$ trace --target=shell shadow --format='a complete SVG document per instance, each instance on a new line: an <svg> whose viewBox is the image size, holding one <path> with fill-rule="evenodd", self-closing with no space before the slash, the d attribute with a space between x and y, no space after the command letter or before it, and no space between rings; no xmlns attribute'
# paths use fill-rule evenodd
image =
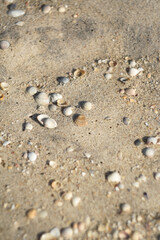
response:
<svg viewBox="0 0 160 240"><path fill-rule="evenodd" d="M39 121L38 122L37 118L39 114L34 114L30 116L30 118L41 126L44 126L42 125L41 125Z"/></svg>
<svg viewBox="0 0 160 240"><path fill-rule="evenodd" d="M72 116L72 120L75 121L78 116L80 116L80 114L75 114Z"/></svg>
<svg viewBox="0 0 160 240"><path fill-rule="evenodd" d="M112 171L107 171L105 174L105 178L107 181L108 176L114 172Z"/></svg>

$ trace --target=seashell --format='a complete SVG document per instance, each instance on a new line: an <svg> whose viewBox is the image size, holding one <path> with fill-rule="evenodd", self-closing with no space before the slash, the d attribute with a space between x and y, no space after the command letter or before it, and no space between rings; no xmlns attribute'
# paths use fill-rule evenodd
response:
<svg viewBox="0 0 160 240"><path fill-rule="evenodd" d="M142 151L145 156L148 157L152 158L154 156L155 152L156 151L152 148L144 148Z"/></svg>
<svg viewBox="0 0 160 240"><path fill-rule="evenodd" d="M24 23L23 21L19 21L15 23L16 25L21 27L25 24Z"/></svg>
<svg viewBox="0 0 160 240"><path fill-rule="evenodd" d="M67 153L70 153L74 151L74 148L70 146L70 148L69 146L66 150Z"/></svg>
<svg viewBox="0 0 160 240"><path fill-rule="evenodd" d="M61 107L65 107L68 106L69 102L64 100L65 99L60 99L58 100L57 101L57 106Z"/></svg>
<svg viewBox="0 0 160 240"><path fill-rule="evenodd" d="M81 199L80 197L74 197L74 199L73 197L71 202L73 206L74 207L78 207L79 203L80 205Z"/></svg>
<svg viewBox="0 0 160 240"><path fill-rule="evenodd" d="M111 67L115 67L117 64L117 62L115 61L109 61L108 65Z"/></svg>
<svg viewBox="0 0 160 240"><path fill-rule="evenodd" d="M29 161L33 163L35 162L37 158L37 154L33 152L28 152L27 155Z"/></svg>
<svg viewBox="0 0 160 240"><path fill-rule="evenodd" d="M88 111L92 109L92 103L87 101L84 101L82 104L82 109Z"/></svg>
<svg viewBox="0 0 160 240"><path fill-rule="evenodd" d="M128 71L128 74L132 77L136 76L138 74L143 71L143 68L137 68L139 69L134 68L130 68Z"/></svg>
<svg viewBox="0 0 160 240"><path fill-rule="evenodd" d="M84 232L85 231L85 227L86 227L84 222L79 222L78 224L78 228L79 232Z"/></svg>
<svg viewBox="0 0 160 240"><path fill-rule="evenodd" d="M157 180L160 180L160 172L158 172L154 174L154 178Z"/></svg>
<svg viewBox="0 0 160 240"><path fill-rule="evenodd" d="M91 154L86 152L85 154L84 152L84 156L89 159L91 156Z"/></svg>
<svg viewBox="0 0 160 240"><path fill-rule="evenodd" d="M77 77L83 77L81 76L85 75L85 71L81 69L78 69L74 71L74 76Z"/></svg>
<svg viewBox="0 0 160 240"><path fill-rule="evenodd" d="M11 142L12 141L5 141L3 144L4 147L8 146Z"/></svg>
<svg viewBox="0 0 160 240"><path fill-rule="evenodd" d="M72 107L67 107L63 109L63 113L65 116L69 116L72 115L73 112Z"/></svg>
<svg viewBox="0 0 160 240"><path fill-rule="evenodd" d="M142 174L141 173L137 179L137 181L141 183L142 182L146 182L147 180L147 178Z"/></svg>
<svg viewBox="0 0 160 240"><path fill-rule="evenodd" d="M62 95L58 93L52 93L51 95L50 93L51 101L54 103L56 103L58 99L59 100L62 99Z"/></svg>
<svg viewBox="0 0 160 240"><path fill-rule="evenodd" d="M30 123L25 123L24 130L32 130L33 129L33 125Z"/></svg>
<svg viewBox="0 0 160 240"><path fill-rule="evenodd" d="M54 238L52 234L50 233L43 233L45 234L41 235L40 240L54 240Z"/></svg>
<svg viewBox="0 0 160 240"><path fill-rule="evenodd" d="M108 80L110 80L112 78L112 74L111 73L107 73L103 76Z"/></svg>
<svg viewBox="0 0 160 240"><path fill-rule="evenodd" d="M60 207L63 206L63 202L60 200L55 200L54 202L56 206Z"/></svg>
<svg viewBox="0 0 160 240"><path fill-rule="evenodd" d="M48 95L46 93L42 92L41 92L37 94L36 94L34 98L35 98L36 103L39 105L48 105L50 100L49 99Z"/></svg>
<svg viewBox="0 0 160 240"><path fill-rule="evenodd" d="M10 10L7 12L8 16L15 17L19 17L24 15L25 13L26 12L22 10L18 10L12 9L14 10Z"/></svg>
<svg viewBox="0 0 160 240"><path fill-rule="evenodd" d="M42 5L41 9L44 14L46 14L50 12L51 8L49 5Z"/></svg>
<svg viewBox="0 0 160 240"><path fill-rule="evenodd" d="M16 0L4 0L3 2L7 4L10 4L14 2Z"/></svg>
<svg viewBox="0 0 160 240"><path fill-rule="evenodd" d="M31 86L29 86L28 88L27 86L26 93L32 96L37 93L37 89L35 87Z"/></svg>
<svg viewBox="0 0 160 240"><path fill-rule="evenodd" d="M48 107L50 111L54 112L55 110L56 112L57 106L53 104L52 104L51 103Z"/></svg>
<svg viewBox="0 0 160 240"><path fill-rule="evenodd" d="M8 90L9 86L10 85L6 82L1 82L0 85L0 89L5 91Z"/></svg>
<svg viewBox="0 0 160 240"><path fill-rule="evenodd" d="M51 168L56 168L57 167L57 163L54 161L49 161L49 166L53 167Z"/></svg>
<svg viewBox="0 0 160 240"><path fill-rule="evenodd" d="M130 80L131 79L127 78L122 77L117 80L120 81L122 83L124 83Z"/></svg>
<svg viewBox="0 0 160 240"><path fill-rule="evenodd" d="M78 234L79 232L78 227L78 223L74 222L73 224L72 222L72 226L73 232L74 234Z"/></svg>
<svg viewBox="0 0 160 240"><path fill-rule="evenodd" d="M61 230L61 232L62 237L66 238L64 239L68 239L72 238L73 234L73 231L71 227L68 227Z"/></svg>
<svg viewBox="0 0 160 240"><path fill-rule="evenodd" d="M40 125L44 125L43 120L49 118L49 116L45 114L41 114L37 116L37 120L42 124Z"/></svg>
<svg viewBox="0 0 160 240"><path fill-rule="evenodd" d="M10 44L8 41L2 40L4 41L0 41L0 49L4 50L9 48Z"/></svg>
<svg viewBox="0 0 160 240"><path fill-rule="evenodd" d="M73 195L71 191L67 192L65 192L62 196L63 199L67 201L70 201L71 200Z"/></svg>
<svg viewBox="0 0 160 240"><path fill-rule="evenodd" d="M28 210L26 214L29 219L34 219L36 217L37 213L36 209L32 209Z"/></svg>
<svg viewBox="0 0 160 240"><path fill-rule="evenodd" d="M59 238L60 236L60 232L59 228L55 227L50 231L50 234L55 238Z"/></svg>
<svg viewBox="0 0 160 240"><path fill-rule="evenodd" d="M74 121L77 126L80 127L86 126L88 123L85 116L83 115L78 115L75 120L76 121Z"/></svg>
<svg viewBox="0 0 160 240"><path fill-rule="evenodd" d="M60 84L62 84L63 85L68 83L69 82L69 78L67 77L58 77L57 80L59 83Z"/></svg>
<svg viewBox="0 0 160 240"><path fill-rule="evenodd" d="M130 96L135 96L136 94L136 89L130 88L126 88L125 91L126 94Z"/></svg>
<svg viewBox="0 0 160 240"><path fill-rule="evenodd" d="M135 60L132 60L132 62L131 60L129 64L130 68L134 68L136 65L136 64Z"/></svg>
<svg viewBox="0 0 160 240"><path fill-rule="evenodd" d="M41 219L45 219L48 215L47 211L44 210L40 212L39 216Z"/></svg>
<svg viewBox="0 0 160 240"><path fill-rule="evenodd" d="M157 138L155 137L148 137L146 143L149 144L157 144Z"/></svg>
<svg viewBox="0 0 160 240"><path fill-rule="evenodd" d="M44 127L49 128L50 129L58 127L57 126L57 122L53 119L49 118L45 118L44 120L43 118L43 123Z"/></svg>
<svg viewBox="0 0 160 240"><path fill-rule="evenodd" d="M66 12L66 8L62 6L58 8L58 10L61 14L62 13Z"/></svg>
<svg viewBox="0 0 160 240"><path fill-rule="evenodd" d="M131 121L128 117L124 117L123 120L123 122L125 125L129 125Z"/></svg>
<svg viewBox="0 0 160 240"><path fill-rule="evenodd" d="M61 188L62 186L63 185L59 182L55 180L53 182L52 180L51 187L55 190L57 190Z"/></svg>
<svg viewBox="0 0 160 240"><path fill-rule="evenodd" d="M129 213L131 210L131 206L129 204L125 203L124 203L120 205L120 208L122 212Z"/></svg>
<svg viewBox="0 0 160 240"><path fill-rule="evenodd" d="M119 173L117 172L113 172L111 173L107 176L107 177L108 182L111 183L115 183L113 184L117 183L116 184L121 182L121 177Z"/></svg>
<svg viewBox="0 0 160 240"><path fill-rule="evenodd" d="M134 142L135 146L137 146L141 145L141 140L140 139L136 139Z"/></svg>
<svg viewBox="0 0 160 240"><path fill-rule="evenodd" d="M0 100L1 102L4 98L4 95L0 93Z"/></svg>

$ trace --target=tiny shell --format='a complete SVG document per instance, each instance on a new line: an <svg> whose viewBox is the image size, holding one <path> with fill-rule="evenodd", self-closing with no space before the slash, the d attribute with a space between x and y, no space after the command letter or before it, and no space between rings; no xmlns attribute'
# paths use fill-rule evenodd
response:
<svg viewBox="0 0 160 240"><path fill-rule="evenodd" d="M74 76L77 77L83 77L81 76L85 75L85 71L81 69L78 69L74 71Z"/></svg>
<svg viewBox="0 0 160 240"><path fill-rule="evenodd" d="M24 130L32 130L33 129L33 125L30 123L25 123Z"/></svg>
<svg viewBox="0 0 160 240"><path fill-rule="evenodd" d="M121 77L117 80L119 81L124 84L126 84L124 83L130 80L131 79L127 78Z"/></svg>
<svg viewBox="0 0 160 240"><path fill-rule="evenodd" d="M50 93L51 100L54 104L55 102L56 104L57 100L62 99L62 95L58 93L52 93L51 95Z"/></svg>
<svg viewBox="0 0 160 240"><path fill-rule="evenodd" d="M32 96L37 93L37 89L35 87L31 86L29 86L28 88L27 86L26 93Z"/></svg>
<svg viewBox="0 0 160 240"><path fill-rule="evenodd" d="M157 144L157 138L155 137L148 137L146 142L148 143L146 144Z"/></svg>
<svg viewBox="0 0 160 240"><path fill-rule="evenodd" d="M88 111L92 109L92 103L87 101L84 101L82 104L82 109Z"/></svg>
<svg viewBox="0 0 160 240"><path fill-rule="evenodd" d="M57 101L57 106L61 107L65 107L68 106L69 102L64 100L65 99L60 99L58 100Z"/></svg>
<svg viewBox="0 0 160 240"><path fill-rule="evenodd" d="M111 183L120 183L121 181L121 177L119 173L117 172L114 172L110 173L107 177L108 182Z"/></svg>
<svg viewBox="0 0 160 240"><path fill-rule="evenodd" d="M48 95L46 93L42 92L41 92L37 94L36 93L35 100L38 105L48 105L50 100L49 99Z"/></svg>
<svg viewBox="0 0 160 240"><path fill-rule="evenodd" d="M62 237L66 238L64 239L68 239L72 238L73 232L72 228L68 227L61 230Z"/></svg>
<svg viewBox="0 0 160 240"><path fill-rule="evenodd" d="M52 180L51 187L55 190L57 190L61 188L62 186L63 185L59 182L55 180L53 182Z"/></svg>
<svg viewBox="0 0 160 240"><path fill-rule="evenodd" d="M144 239L141 233L137 232L134 232L131 237L131 240L143 240Z"/></svg>
<svg viewBox="0 0 160 240"><path fill-rule="evenodd" d="M0 49L4 50L9 48L10 44L8 41L2 40L4 41L0 41Z"/></svg>
<svg viewBox="0 0 160 240"><path fill-rule="evenodd" d="M67 107L63 109L63 113L65 116L69 116L72 115L73 112L72 107Z"/></svg>
<svg viewBox="0 0 160 240"><path fill-rule="evenodd" d="M62 6L63 7L59 7L58 10L60 13L64 13L66 10L66 8Z"/></svg>
<svg viewBox="0 0 160 240"><path fill-rule="evenodd" d="M63 193L62 198L67 201L70 201L71 200L73 195L71 191Z"/></svg>
<svg viewBox="0 0 160 240"><path fill-rule="evenodd" d="M137 65L136 64L135 60L131 60L129 64L130 67L133 68Z"/></svg>
<svg viewBox="0 0 160 240"><path fill-rule="evenodd" d="M60 232L59 228L55 227L50 231L50 234L55 238L59 238L60 236Z"/></svg>
<svg viewBox="0 0 160 240"><path fill-rule="evenodd" d="M79 232L84 232L85 230L85 223L83 222L79 222L78 224L78 228Z"/></svg>
<svg viewBox="0 0 160 240"><path fill-rule="evenodd" d="M49 161L49 166L53 167L51 168L56 168L57 167L57 163L54 161Z"/></svg>
<svg viewBox="0 0 160 240"><path fill-rule="evenodd" d="M54 238L52 234L50 233L44 233L40 238L40 240L54 240Z"/></svg>
<svg viewBox="0 0 160 240"><path fill-rule="evenodd" d="M51 8L49 5L42 5L42 7L41 8L43 13L46 14L50 12Z"/></svg>
<svg viewBox="0 0 160 240"><path fill-rule="evenodd" d="M5 91L8 90L9 86L10 85L6 82L1 82L0 85L0 89Z"/></svg>
<svg viewBox="0 0 160 240"><path fill-rule="evenodd" d="M0 93L0 100L3 100L4 99L4 95Z"/></svg>
<svg viewBox="0 0 160 240"><path fill-rule="evenodd" d="M137 68L131 68L128 70L128 74L132 77L136 76L138 74L144 70L141 68L135 69Z"/></svg>
<svg viewBox="0 0 160 240"><path fill-rule="evenodd" d="M123 122L125 125L129 125L131 121L128 117L124 117L123 120Z"/></svg>
<svg viewBox="0 0 160 240"><path fill-rule="evenodd" d="M115 61L109 61L108 65L111 67L115 67L117 64L117 62Z"/></svg>
<svg viewBox="0 0 160 240"><path fill-rule="evenodd" d="M111 73L107 73L103 76L108 80L110 80L112 78L112 74Z"/></svg>
<svg viewBox="0 0 160 240"><path fill-rule="evenodd" d="M13 17L19 17L24 15L25 13L26 12L22 10L18 10L12 9L14 10L10 10L6 13L10 16Z"/></svg>
<svg viewBox="0 0 160 240"><path fill-rule="evenodd" d="M69 78L67 77L58 77L57 80L60 84L67 84L69 82Z"/></svg>
<svg viewBox="0 0 160 240"><path fill-rule="evenodd" d="M44 124L43 120L49 118L49 116L45 114L41 114L37 116L37 120L42 124L40 125L44 125Z"/></svg>
<svg viewBox="0 0 160 240"><path fill-rule="evenodd" d="M29 161L31 162L35 162L37 158L37 154L33 152L28 152L27 156Z"/></svg>
<svg viewBox="0 0 160 240"><path fill-rule="evenodd" d="M76 121L74 121L77 126L82 127L87 125L88 123L85 116L83 115L78 115L75 120Z"/></svg>
<svg viewBox="0 0 160 240"><path fill-rule="evenodd" d="M24 23L23 21L19 21L15 23L17 25L15 26L19 26L21 27L25 24Z"/></svg>
<svg viewBox="0 0 160 240"><path fill-rule="evenodd" d="M131 211L131 206L129 204L125 203L123 204L121 204L120 207L121 211L127 213Z"/></svg>
<svg viewBox="0 0 160 240"><path fill-rule="evenodd" d="M49 118L45 118L43 121L44 128L45 127L51 129L58 127L57 126L57 122L53 119Z"/></svg>
<svg viewBox="0 0 160 240"><path fill-rule="evenodd" d="M54 112L55 110L56 112L57 106L53 104L52 104L51 103L48 107L50 111Z"/></svg>
<svg viewBox="0 0 160 240"><path fill-rule="evenodd" d="M44 210L40 212L39 216L41 219L45 219L48 215L47 211Z"/></svg>
<svg viewBox="0 0 160 240"><path fill-rule="evenodd" d="M152 148L144 148L142 151L145 156L148 157L152 158L154 156L155 152L156 151Z"/></svg>
<svg viewBox="0 0 160 240"><path fill-rule="evenodd" d="M130 96L135 96L136 94L136 89L130 88L126 88L125 91L126 94Z"/></svg>
<svg viewBox="0 0 160 240"><path fill-rule="evenodd" d="M160 172L158 172L154 174L154 178L157 180L160 180Z"/></svg>
<svg viewBox="0 0 160 240"><path fill-rule="evenodd" d="M26 214L29 219L34 219L36 217L37 213L36 209L32 209L28 210Z"/></svg>
<svg viewBox="0 0 160 240"><path fill-rule="evenodd" d="M72 202L71 200L73 207L77 207L80 203L81 202L81 198L79 197L76 197L72 198Z"/></svg>

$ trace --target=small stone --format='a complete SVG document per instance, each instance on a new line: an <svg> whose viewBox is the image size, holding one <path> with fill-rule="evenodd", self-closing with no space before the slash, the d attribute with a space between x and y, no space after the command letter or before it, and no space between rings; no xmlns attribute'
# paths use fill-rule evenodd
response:
<svg viewBox="0 0 160 240"><path fill-rule="evenodd" d="M74 151L74 148L70 146L70 148L69 146L66 150L67 153L70 153Z"/></svg>
<svg viewBox="0 0 160 240"><path fill-rule="evenodd" d="M28 130L29 131L33 129L33 125L30 123L25 123L24 130Z"/></svg>
<svg viewBox="0 0 160 240"><path fill-rule="evenodd" d="M4 41L0 41L0 49L5 50L9 48L10 44L8 41L2 40Z"/></svg>
<svg viewBox="0 0 160 240"><path fill-rule="evenodd" d="M141 140L140 139L136 139L134 142L135 146L137 146L141 145Z"/></svg>
<svg viewBox="0 0 160 240"><path fill-rule="evenodd" d="M39 216L41 219L45 219L48 215L47 211L44 210L40 212Z"/></svg>
<svg viewBox="0 0 160 240"><path fill-rule="evenodd" d="M158 172L154 174L154 178L157 180L160 180L160 172Z"/></svg>
<svg viewBox="0 0 160 240"><path fill-rule="evenodd" d="M92 108L92 103L87 101L86 101L82 103L82 109L88 111L90 111Z"/></svg>
<svg viewBox="0 0 160 240"><path fill-rule="evenodd" d="M27 86L26 93L32 96L36 94L37 93L37 89L35 87L31 86L29 86L28 88Z"/></svg>
<svg viewBox="0 0 160 240"><path fill-rule="evenodd" d="M88 123L86 117L83 115L78 115L75 120L76 121L74 121L77 126L79 127L83 127L87 125Z"/></svg>
<svg viewBox="0 0 160 240"><path fill-rule="evenodd" d="M155 150L152 148L144 148L142 151L145 156L150 158L154 157L155 153Z"/></svg>
<svg viewBox="0 0 160 240"><path fill-rule="evenodd" d="M51 112L55 112L57 110L57 106L53 104L50 104L48 107Z"/></svg>
<svg viewBox="0 0 160 240"><path fill-rule="evenodd" d="M125 125L129 125L131 121L128 117L124 117L123 120L123 122Z"/></svg>
<svg viewBox="0 0 160 240"><path fill-rule="evenodd" d="M58 8L58 10L61 14L62 13L66 12L66 8L62 6Z"/></svg>
<svg viewBox="0 0 160 240"><path fill-rule="evenodd" d="M121 177L119 173L117 172L113 172L111 173L107 176L107 177L108 182L111 183L115 183L113 184L117 183L120 183L121 181Z"/></svg>
<svg viewBox="0 0 160 240"><path fill-rule="evenodd" d="M60 84L62 84L63 85L68 83L69 82L69 78L67 77L58 77L57 80L59 83Z"/></svg>
<svg viewBox="0 0 160 240"><path fill-rule="evenodd" d="M41 8L43 13L46 14L50 12L51 8L49 5L43 5L42 8Z"/></svg>
<svg viewBox="0 0 160 240"><path fill-rule="evenodd" d="M73 231L71 227L68 227L61 230L61 232L62 237L66 238L64 239L68 239L72 238L73 234Z"/></svg>
<svg viewBox="0 0 160 240"><path fill-rule="evenodd" d="M59 228L55 227L50 231L50 234L55 238L59 238L60 236L60 232Z"/></svg>
<svg viewBox="0 0 160 240"><path fill-rule="evenodd" d="M76 197L72 198L72 202L71 200L73 207L78 207L79 203L80 205L81 199L80 197Z"/></svg>
<svg viewBox="0 0 160 240"><path fill-rule="evenodd" d="M33 163L35 162L37 158L37 154L33 152L28 152L27 155L29 161Z"/></svg>
<svg viewBox="0 0 160 240"><path fill-rule="evenodd" d="M36 209L32 209L28 210L26 214L29 219L34 219L36 217L37 213Z"/></svg>
<svg viewBox="0 0 160 240"><path fill-rule="evenodd" d="M63 206L63 202L61 200L57 200L54 202L56 206L60 207Z"/></svg>
<svg viewBox="0 0 160 240"><path fill-rule="evenodd" d="M18 10L14 9L12 10L10 10L7 12L8 16L15 17L19 17L24 15L25 13L26 12L22 10Z"/></svg>
<svg viewBox="0 0 160 240"><path fill-rule="evenodd" d="M125 203L123 204L121 204L120 207L121 211L127 213L131 211L131 206L129 204Z"/></svg>
<svg viewBox="0 0 160 240"><path fill-rule="evenodd" d="M140 185L139 182L133 182L133 186L137 188L139 188Z"/></svg>

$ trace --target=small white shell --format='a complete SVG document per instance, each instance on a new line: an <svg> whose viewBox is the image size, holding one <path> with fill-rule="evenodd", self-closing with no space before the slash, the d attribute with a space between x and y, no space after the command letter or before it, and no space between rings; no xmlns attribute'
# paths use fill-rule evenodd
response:
<svg viewBox="0 0 160 240"><path fill-rule="evenodd" d="M132 77L136 76L138 74L143 71L143 68L137 68L139 69L134 68L130 68L128 72L128 74Z"/></svg>
<svg viewBox="0 0 160 240"><path fill-rule="evenodd" d="M45 233L41 236L40 240L53 240L53 235L50 233Z"/></svg>
<svg viewBox="0 0 160 240"><path fill-rule="evenodd" d="M37 89L35 87L31 86L29 86L28 88L27 86L26 93L32 96L37 93Z"/></svg>
<svg viewBox="0 0 160 240"><path fill-rule="evenodd" d="M27 155L29 161L31 162L35 162L37 158L37 154L33 152L28 152Z"/></svg>
<svg viewBox="0 0 160 240"><path fill-rule="evenodd" d="M158 172L154 174L154 178L157 180L160 180L160 172Z"/></svg>
<svg viewBox="0 0 160 240"><path fill-rule="evenodd" d="M42 12L45 14L49 13L51 9L52 8L48 5L43 5L42 8Z"/></svg>
<svg viewBox="0 0 160 240"><path fill-rule="evenodd" d="M62 196L63 199L67 201L70 201L71 200L73 195L71 191L67 192L65 192Z"/></svg>
<svg viewBox="0 0 160 240"><path fill-rule="evenodd" d="M15 23L17 25L15 26L19 26L21 27L25 24L24 23L23 21L19 21Z"/></svg>
<svg viewBox="0 0 160 240"><path fill-rule="evenodd" d="M51 233L52 237L57 238L61 237L60 236L60 232L59 228L55 227L50 231L50 235Z"/></svg>
<svg viewBox="0 0 160 240"><path fill-rule="evenodd" d="M134 232L131 237L131 240L140 240L144 239L144 238L141 233L137 232Z"/></svg>
<svg viewBox="0 0 160 240"><path fill-rule="evenodd" d="M126 213L131 211L131 206L129 204L125 203L123 204L121 204L120 209L121 207L121 211Z"/></svg>
<svg viewBox="0 0 160 240"><path fill-rule="evenodd" d="M12 9L14 10L10 10L6 13L10 16L13 17L19 17L24 15L25 13L26 12L22 10L18 10Z"/></svg>
<svg viewBox="0 0 160 240"><path fill-rule="evenodd" d="M135 60L134 60L130 61L129 67L130 66L132 68L133 68L137 65L136 64Z"/></svg>
<svg viewBox="0 0 160 240"><path fill-rule="evenodd" d="M67 107L63 109L63 113L65 116L69 116L72 115L73 112L72 107Z"/></svg>
<svg viewBox="0 0 160 240"><path fill-rule="evenodd" d="M50 100L49 99L48 95L46 93L42 92L39 93L35 96L35 100L38 105L48 105Z"/></svg>
<svg viewBox="0 0 160 240"><path fill-rule="evenodd" d="M157 138L155 137L148 137L147 140L147 144L157 144Z"/></svg>
<svg viewBox="0 0 160 240"><path fill-rule="evenodd" d="M112 78L112 74L108 73L107 73L103 76L108 80L110 80Z"/></svg>
<svg viewBox="0 0 160 240"><path fill-rule="evenodd" d="M44 125L43 120L49 118L49 116L45 114L41 114L37 116L37 120L42 124L40 125Z"/></svg>
<svg viewBox="0 0 160 240"><path fill-rule="evenodd" d="M143 154L148 157L152 158L154 156L155 152L156 151L152 148L144 148L143 150Z"/></svg>
<svg viewBox="0 0 160 240"><path fill-rule="evenodd" d="M50 129L58 127L57 126L57 122L53 119L49 118L47 118L43 120L44 127L45 127Z"/></svg>
<svg viewBox="0 0 160 240"><path fill-rule="evenodd" d="M128 96L135 96L136 94L136 89L131 88L127 88L126 87L125 92Z"/></svg>
<svg viewBox="0 0 160 240"><path fill-rule="evenodd" d="M27 130L32 130L33 129L33 125L30 123L25 123L24 129Z"/></svg>
<svg viewBox="0 0 160 240"><path fill-rule="evenodd" d="M110 174L107 176L107 179L110 184L111 183L120 183L121 181L121 177L119 173L118 172L114 172Z"/></svg>
<svg viewBox="0 0 160 240"><path fill-rule="evenodd" d="M49 166L53 167L51 168L56 168L57 167L57 163L54 161L49 161Z"/></svg>
<svg viewBox="0 0 160 240"><path fill-rule="evenodd" d="M64 13L66 10L66 8L62 6L63 7L59 7L58 10L60 13Z"/></svg>
<svg viewBox="0 0 160 240"><path fill-rule="evenodd" d="M91 156L91 154L86 152L85 154L84 152L84 156L89 159Z"/></svg>
<svg viewBox="0 0 160 240"><path fill-rule="evenodd" d="M4 50L9 48L10 44L8 41L2 40L4 41L0 41L0 49Z"/></svg>
<svg viewBox="0 0 160 240"><path fill-rule="evenodd" d="M56 101L62 99L62 95L58 93L52 93L51 95L50 93L51 100L53 103L58 102Z"/></svg>
<svg viewBox="0 0 160 240"><path fill-rule="evenodd" d="M88 111L92 109L92 103L87 101L85 101L84 103L83 101L82 108L82 109Z"/></svg>
<svg viewBox="0 0 160 240"><path fill-rule="evenodd" d="M50 111L54 112L55 110L56 112L57 106L53 104L52 104L51 103L48 107Z"/></svg>
<svg viewBox="0 0 160 240"><path fill-rule="evenodd" d="M1 82L0 85L0 89L5 91L8 90L9 86L10 85L6 82Z"/></svg>
<svg viewBox="0 0 160 240"><path fill-rule="evenodd" d="M61 236L67 239L68 239L72 238L73 232L72 228L69 227L67 228L62 229L61 234L63 235Z"/></svg>
<svg viewBox="0 0 160 240"><path fill-rule="evenodd" d="M81 202L81 198L79 197L76 197L72 198L72 202L71 200L73 207L77 207L80 203Z"/></svg>

